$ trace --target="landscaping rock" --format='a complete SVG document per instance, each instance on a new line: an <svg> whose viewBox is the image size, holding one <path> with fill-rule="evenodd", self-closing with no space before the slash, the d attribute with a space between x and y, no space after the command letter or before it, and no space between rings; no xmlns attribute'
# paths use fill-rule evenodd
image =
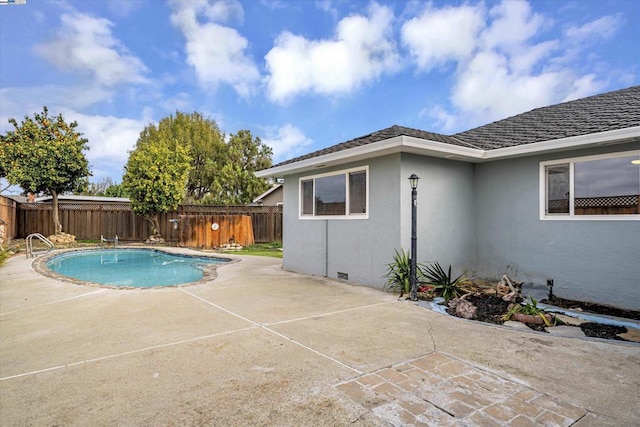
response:
<svg viewBox="0 0 640 427"><path fill-rule="evenodd" d="M467 319L475 319L477 314L477 307L468 301L463 299L459 299L456 305L456 316Z"/></svg>
<svg viewBox="0 0 640 427"><path fill-rule="evenodd" d="M165 240L159 235L151 235L146 241L147 244L164 244Z"/></svg>
<svg viewBox="0 0 640 427"><path fill-rule="evenodd" d="M631 328L627 328L628 332L620 334L618 334L618 337L622 338L629 341L638 342L640 343L640 329Z"/></svg>
<svg viewBox="0 0 640 427"><path fill-rule="evenodd" d="M503 325L506 326L513 328L513 329L524 330L530 331L531 329L525 324L521 322L513 321L505 321Z"/></svg>
<svg viewBox="0 0 640 427"><path fill-rule="evenodd" d="M239 251L243 249L243 246L237 243L228 243L230 244L225 244L221 245L218 249L222 251Z"/></svg>
<svg viewBox="0 0 640 427"><path fill-rule="evenodd" d="M69 244L74 243L76 239L75 235L73 235L62 232L63 233L48 236L48 238L52 243L57 244Z"/></svg>
<svg viewBox="0 0 640 427"><path fill-rule="evenodd" d="M561 321L566 325L573 326L578 326L589 321L586 320L577 318L566 315L560 314L554 314L557 319Z"/></svg>

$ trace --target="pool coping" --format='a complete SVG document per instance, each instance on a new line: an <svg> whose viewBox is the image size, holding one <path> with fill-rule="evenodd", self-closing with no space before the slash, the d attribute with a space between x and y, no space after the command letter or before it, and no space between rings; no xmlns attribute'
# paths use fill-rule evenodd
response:
<svg viewBox="0 0 640 427"><path fill-rule="evenodd" d="M217 269L220 267L230 265L241 261L242 259L223 256L213 256L209 254L202 253L196 254L188 254L182 252L167 250L171 248L161 248L150 246L120 247L116 248L106 248L98 246L90 246L90 247L58 249L44 255L39 256L33 259L31 263L31 268L37 273L50 278L77 285L110 289L125 290L143 290L173 288L187 287L199 285L213 281L218 277ZM118 286L85 281L57 273L52 270L46 265L49 260L66 253L102 250L150 250L167 254L195 258L214 258L228 260L220 264L205 265L195 266L203 272L203 277L198 281L183 283L172 285L166 285L139 287L131 286Z"/></svg>

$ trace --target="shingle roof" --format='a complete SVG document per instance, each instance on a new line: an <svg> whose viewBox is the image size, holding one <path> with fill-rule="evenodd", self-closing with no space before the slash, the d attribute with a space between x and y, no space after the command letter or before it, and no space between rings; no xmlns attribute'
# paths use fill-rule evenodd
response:
<svg viewBox="0 0 640 427"><path fill-rule="evenodd" d="M399 136L407 136L459 146L488 150L528 144L538 142L640 126L640 85L628 88L554 105L540 108L453 135L444 135L396 125L298 157L279 163L273 167L284 165L377 142Z"/></svg>
<svg viewBox="0 0 640 427"><path fill-rule="evenodd" d="M385 140L399 136L408 136L423 139L468 147L478 148L458 140L454 137L439 134L406 127L395 125L388 128L335 145L304 155L280 163L274 166L280 166L328 154Z"/></svg>
<svg viewBox="0 0 640 427"><path fill-rule="evenodd" d="M515 146L569 137L640 126L640 85L629 88L606 93L537 109L473 129L452 135L462 140L476 144L481 148L485 150Z"/></svg>

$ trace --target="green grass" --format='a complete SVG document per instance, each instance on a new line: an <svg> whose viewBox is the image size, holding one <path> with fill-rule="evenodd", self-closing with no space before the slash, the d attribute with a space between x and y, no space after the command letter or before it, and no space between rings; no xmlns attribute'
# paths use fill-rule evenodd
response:
<svg viewBox="0 0 640 427"><path fill-rule="evenodd" d="M236 253L244 255L269 256L268 257L282 258L283 254L282 249L282 242L272 242L270 243L263 243L251 245L245 247L241 250L236 252Z"/></svg>
<svg viewBox="0 0 640 427"><path fill-rule="evenodd" d="M8 259L11 254L8 248L3 247L5 246L0 246L0 266L4 264L5 260Z"/></svg>

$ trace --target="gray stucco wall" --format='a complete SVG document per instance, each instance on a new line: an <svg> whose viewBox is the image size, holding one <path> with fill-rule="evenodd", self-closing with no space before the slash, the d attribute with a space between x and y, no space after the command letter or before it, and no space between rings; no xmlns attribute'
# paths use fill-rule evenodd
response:
<svg viewBox="0 0 640 427"><path fill-rule="evenodd" d="M505 273L518 280L544 286L548 278L554 279L554 294L571 299L603 303L629 309L640 310L640 221L621 221L575 220L557 221L539 220L539 165L541 161L560 159L615 151L609 148L605 147L593 150L523 158L478 164L475 171L477 224L476 261L476 274L482 277L496 278ZM616 151L638 149L639 144L616 147Z"/></svg>
<svg viewBox="0 0 640 427"><path fill-rule="evenodd" d="M283 265L285 269L335 278L339 272L348 274L349 281L380 287L384 286L386 265L391 262L396 249L410 250L411 193L408 178L413 172L421 177L418 190L418 262L438 260L443 265L453 264L458 270L469 269L473 266L473 242L475 237L472 193L473 165L465 163L405 154L395 154L364 162L345 165L336 168L318 169L314 174L365 165L369 165L369 220L340 219L320 220L302 220L298 218L298 181L301 175L285 176L284 223L283 237L284 251Z"/></svg>
<svg viewBox="0 0 640 427"><path fill-rule="evenodd" d="M547 221L539 219L539 163L543 161L637 149L640 143L617 146L475 164L402 153L336 167L318 169L303 176L369 165L369 219L300 220L298 216L299 175L286 175L284 189L284 269L335 278L339 272L348 274L350 282L382 287L386 265L392 261L394 249L410 249L411 204L408 178L413 172L420 177L418 192L418 262L438 261L445 268L451 264L456 274L463 272L485 278L496 279L505 274L518 280L543 286L549 277L555 280L554 294L565 298L603 303L630 309L640 310L640 221L595 221L591 220Z"/></svg>
<svg viewBox="0 0 640 427"><path fill-rule="evenodd" d="M285 176L284 196L283 244L284 248L283 267L289 270L336 278L339 272L348 274L349 281L382 287L385 281L383 277L387 264L392 259L394 248L400 247L400 223L399 186L400 155L396 154L363 162L354 163L333 168L318 169L310 173ZM369 219L299 219L298 208L299 187L298 182L300 177L347 169L365 165L369 165Z"/></svg>
<svg viewBox="0 0 640 427"><path fill-rule="evenodd" d="M474 266L475 226L473 183L474 166L468 163L443 159L407 154L402 154L401 179L402 183L402 236L403 248L410 249L411 225L411 193L408 177L414 173L420 177L417 192L418 205L417 210L417 221L418 225L417 242L418 261L427 263L436 261L446 269L448 265L452 265L454 271L459 274L465 271L471 272Z"/></svg>

